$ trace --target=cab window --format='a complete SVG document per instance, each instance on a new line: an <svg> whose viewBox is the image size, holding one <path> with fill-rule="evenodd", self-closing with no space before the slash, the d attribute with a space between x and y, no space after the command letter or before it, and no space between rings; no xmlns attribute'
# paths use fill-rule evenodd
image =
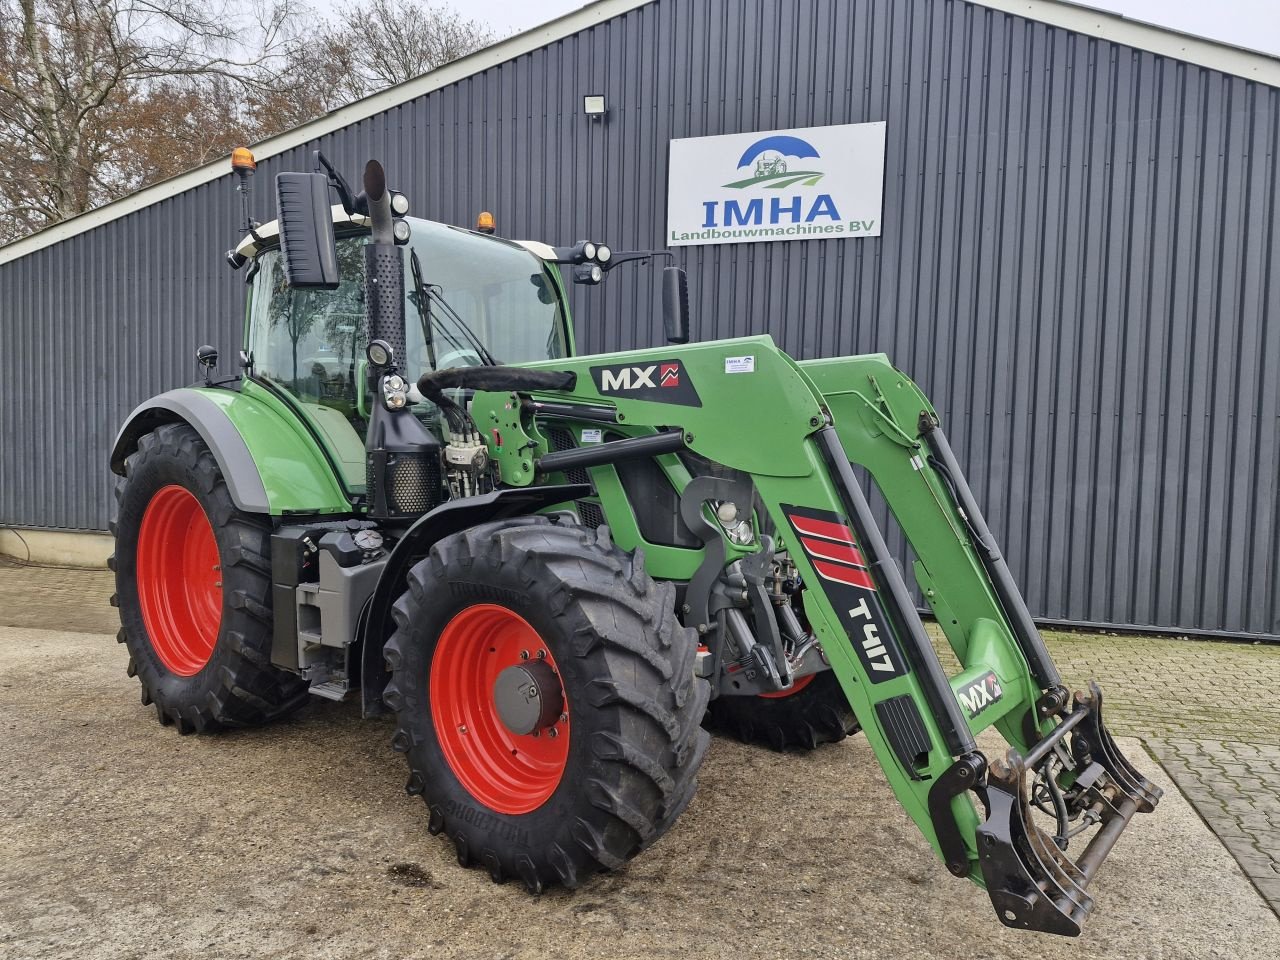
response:
<svg viewBox="0 0 1280 960"><path fill-rule="evenodd" d="M488 358L503 364L558 358L566 353L564 321L554 282L543 261L516 244L431 222L413 220L411 242L404 248L406 292L406 354L402 363L410 381L433 367L425 333L431 328L436 368L480 365ZM267 250L257 256L246 348L253 353L254 376L292 397L318 432L341 467L348 489L364 488L364 438L370 399L363 380L366 341L362 250L368 233L347 231L337 245L342 280L337 290L295 290L287 285L279 250ZM411 409L424 420L434 420L436 409L424 400ZM421 294L414 279L413 259L415 254L422 282Z"/></svg>
<svg viewBox="0 0 1280 960"><path fill-rule="evenodd" d="M356 369L366 344L360 241L353 237L339 242L338 251L342 279L338 290L295 290L286 284L284 269L278 251L269 251L259 257L249 348L254 356L254 373L300 400L329 407L352 419L357 417Z"/></svg>

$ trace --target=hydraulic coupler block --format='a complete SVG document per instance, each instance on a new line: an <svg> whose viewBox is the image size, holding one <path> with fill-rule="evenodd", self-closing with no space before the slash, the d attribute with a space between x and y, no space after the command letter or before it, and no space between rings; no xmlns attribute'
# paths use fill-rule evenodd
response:
<svg viewBox="0 0 1280 960"><path fill-rule="evenodd" d="M1094 904L1085 889L1135 813L1152 813L1163 792L1140 774L1121 753L1103 723L1101 690L1093 683L1088 693L1077 695L1073 709L1055 729L1024 756L1011 749L1005 759L990 762L984 784L974 788L987 807L988 817L976 832L979 863L994 908L1005 926L1076 937ZM1065 853L1070 838L1096 827L1080 856L1072 861ZM1052 833L1044 829L1050 822L1056 826Z"/></svg>

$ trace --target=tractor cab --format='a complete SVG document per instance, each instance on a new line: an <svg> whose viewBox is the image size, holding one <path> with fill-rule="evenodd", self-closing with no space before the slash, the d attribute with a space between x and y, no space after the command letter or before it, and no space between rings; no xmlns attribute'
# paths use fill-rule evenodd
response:
<svg viewBox="0 0 1280 960"><path fill-rule="evenodd" d="M405 217L396 245L405 270L405 342L400 359L409 409L439 435L439 409L413 386L421 374L440 369L557 359L573 354L573 337L569 311L553 247L535 242L521 243L433 221ZM339 279L334 288L299 288L289 284L276 220L253 228L233 253L250 262L243 348L248 379L277 395L308 422L340 468L345 485L352 492L362 492L365 485L365 439L374 395L369 387L363 249L371 234L365 218L335 205L331 208Z"/></svg>

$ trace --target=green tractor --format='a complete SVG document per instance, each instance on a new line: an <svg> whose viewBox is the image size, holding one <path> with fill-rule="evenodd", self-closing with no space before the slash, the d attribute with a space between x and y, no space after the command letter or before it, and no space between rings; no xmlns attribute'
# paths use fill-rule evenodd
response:
<svg viewBox="0 0 1280 960"><path fill-rule="evenodd" d="M1134 814L1153 810L1161 793L1122 757L1103 722L1099 689L1068 694L993 539L928 398L881 354L795 362L765 336L689 344L687 279L675 266L662 271L665 345L632 352L578 357L560 267L581 283L598 283L616 265L654 252L617 253L600 244L521 243L407 216L408 204L371 161L359 194L317 153L317 172L277 176L278 220L260 225L248 217L252 155L235 153L247 236L227 257L247 272L248 294L240 375L217 378L213 348L199 349L205 382L149 399L127 418L110 457L118 479L113 568L129 668L162 722L187 733L271 722L316 697L359 697L366 715L393 714L392 746L408 761L408 791L426 802L428 830L448 835L460 861L537 891L620 867L664 834L690 802L712 728L779 748L809 749L863 730L895 794L951 873L985 886L1001 922L1019 928L1075 936L1093 904L1086 887ZM873 515L854 464L878 487L912 548L918 588L962 667L948 677ZM989 760L974 738L993 727L1009 749Z"/></svg>
<svg viewBox="0 0 1280 960"><path fill-rule="evenodd" d="M762 177L785 174L787 170L786 160L780 155L770 156L766 154L757 159L755 170L755 177Z"/></svg>

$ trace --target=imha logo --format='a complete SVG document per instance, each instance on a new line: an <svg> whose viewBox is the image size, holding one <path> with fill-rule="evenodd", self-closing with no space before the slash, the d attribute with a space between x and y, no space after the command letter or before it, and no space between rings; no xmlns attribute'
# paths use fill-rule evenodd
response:
<svg viewBox="0 0 1280 960"><path fill-rule="evenodd" d="M751 176L724 184L725 188L745 190L754 188L775 191L798 186L807 187L816 185L825 174L802 161L821 158L818 152L808 141L794 136L777 134L757 140L744 151L737 164L738 170L749 169ZM704 228L791 224L838 223L840 215L831 194L823 193L810 198L799 194L788 196L762 196L748 200L704 201Z"/></svg>
<svg viewBox="0 0 1280 960"><path fill-rule="evenodd" d="M661 364L659 380L662 387L678 387L680 384L680 368L678 363Z"/></svg>
<svg viewBox="0 0 1280 960"><path fill-rule="evenodd" d="M667 241L670 246L852 238L880 236L884 181L885 121L775 130L750 130L712 136L676 138L670 141L667 186ZM683 370L680 378L687 382L690 371Z"/></svg>
<svg viewBox="0 0 1280 960"><path fill-rule="evenodd" d="M787 135L775 135L758 140L745 150L738 163L739 169L750 167L754 160L753 176L725 184L726 187L740 189L761 184L772 189L779 189L797 184L808 186L815 185L824 175L822 171L789 169L787 157L792 157L792 167L799 161L809 158L820 159L820 155L811 144L800 138Z"/></svg>

